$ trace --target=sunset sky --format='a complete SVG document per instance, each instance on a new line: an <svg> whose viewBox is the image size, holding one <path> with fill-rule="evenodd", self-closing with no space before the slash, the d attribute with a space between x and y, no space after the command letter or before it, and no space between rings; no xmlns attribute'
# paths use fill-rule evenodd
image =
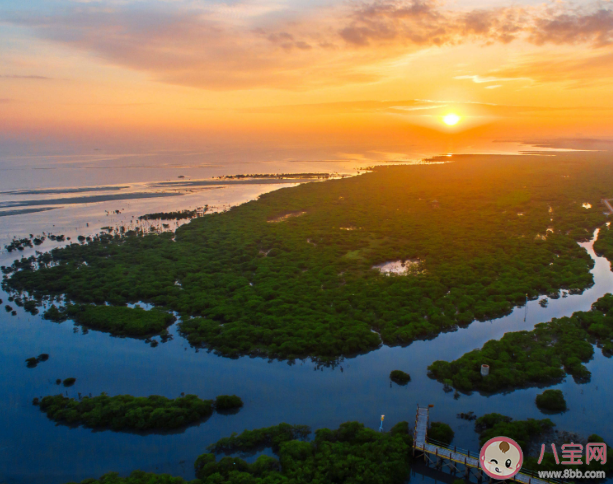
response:
<svg viewBox="0 0 613 484"><path fill-rule="evenodd" d="M412 145L440 146L440 152L465 149L496 140L530 141L563 138L613 138L613 1L456 0L360 1L330 0L229 0L224 2L211 0L31 0L27 2L4 0L0 6L0 152L61 150L76 146L86 150L98 145L126 149L220 146L225 150L265 150L270 156L291 157L292 149L315 156L345 156L348 152L369 157L399 157ZM455 126L444 125L443 116L452 113L461 117Z"/></svg>

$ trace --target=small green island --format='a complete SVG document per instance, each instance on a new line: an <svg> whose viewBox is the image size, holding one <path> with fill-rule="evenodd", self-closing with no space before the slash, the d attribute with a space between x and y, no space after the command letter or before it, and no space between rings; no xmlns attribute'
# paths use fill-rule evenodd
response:
<svg viewBox="0 0 613 484"><path fill-rule="evenodd" d="M561 390L554 390L550 389L545 391L541 394L537 395L536 400L536 404L539 409L550 412L554 413L558 413L567 410L567 405L563 394Z"/></svg>
<svg viewBox="0 0 613 484"><path fill-rule="evenodd" d="M567 374L571 375L578 381L589 381L591 374L583 364L592 358L594 351L593 344L597 344L606 356L613 354L613 295L607 294L594 303L590 311L574 313L571 317L564 317L536 325L534 331L523 331L506 333L501 339L488 341L481 349L474 350L451 362L437 361L428 367L430 376L447 385L451 384L460 391L471 391L475 390L492 393L518 388L556 383L562 380ZM480 372L482 364L490 365L489 375L483 377Z"/></svg>
<svg viewBox="0 0 613 484"><path fill-rule="evenodd" d="M390 374L390 380L400 385L406 385L409 381L410 383L411 378L409 374L400 370L393 370Z"/></svg>
<svg viewBox="0 0 613 484"><path fill-rule="evenodd" d="M226 411L244 406L242 400L236 396L218 396L216 400L203 400L194 395L188 395L175 399L171 399L161 396L137 397L125 395L110 396L103 394L95 397L84 397L80 400L59 395L43 397L40 401L37 397L33 402L52 420L72 425L82 425L86 427L111 429L117 431L137 431L175 429L196 423L211 415L215 409Z"/></svg>
<svg viewBox="0 0 613 484"><path fill-rule="evenodd" d="M49 355L45 353L41 354L37 357L31 357L26 359L26 366L29 368L35 368L38 364L39 363L47 361L49 359Z"/></svg>
<svg viewBox="0 0 613 484"><path fill-rule="evenodd" d="M239 409L244 406L241 398L235 395L221 395L216 398L215 403L215 408L218 412L223 411L234 411Z"/></svg>
<svg viewBox="0 0 613 484"><path fill-rule="evenodd" d="M64 379L63 382L62 382L65 387L69 387L73 386L76 382L76 378L72 377L71 377Z"/></svg>
<svg viewBox="0 0 613 484"><path fill-rule="evenodd" d="M306 184L274 191L230 210L193 219L172 233L152 233L142 230L100 235L12 263L2 287L39 302L44 298L62 296L71 303L64 309L50 310L48 318L72 317L97 329L124 335L138 335L166 327L172 311L180 317L179 329L193 346L209 348L228 357L250 354L290 360L308 355L324 362L373 350L382 345L402 345L471 323L505 315L515 307L542 294L556 294L562 289L577 294L592 284L592 259L576 242L590 239L595 229L605 226L606 214L583 206L611 196L613 168L602 156L575 163L543 158L492 156L457 156L432 160L435 164L376 167L361 176ZM152 304L166 315L150 311L141 314L125 305L143 301ZM568 368L579 373L582 365L568 361ZM461 377L463 388L474 387Z"/></svg>

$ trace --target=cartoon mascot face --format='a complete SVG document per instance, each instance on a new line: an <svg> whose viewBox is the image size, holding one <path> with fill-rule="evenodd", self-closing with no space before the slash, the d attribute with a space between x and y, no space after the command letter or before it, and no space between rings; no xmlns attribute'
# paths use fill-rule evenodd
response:
<svg viewBox="0 0 613 484"><path fill-rule="evenodd" d="M480 466L487 475L495 479L502 480L508 479L514 476L520 471L523 461L523 453L519 445L512 439L505 437L496 437L489 440L482 448L480 454Z"/></svg>

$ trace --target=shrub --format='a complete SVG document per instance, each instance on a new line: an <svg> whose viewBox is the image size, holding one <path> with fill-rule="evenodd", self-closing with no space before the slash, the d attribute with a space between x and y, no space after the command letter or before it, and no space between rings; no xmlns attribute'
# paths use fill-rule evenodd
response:
<svg viewBox="0 0 613 484"><path fill-rule="evenodd" d="M250 430L221 440L208 449L216 451L229 452L257 450L264 446L271 447L280 460L261 455L254 464L250 464L237 457L224 457L217 462L214 454L202 454L195 463L196 476L208 483L251 483L262 482L271 483L292 482L345 483L376 482L390 484L402 484L408 479L411 443L406 421L396 425L393 432L379 433L357 422L345 422L337 430L319 429L313 442L302 441L309 433L308 427L283 424L270 428Z"/></svg>
<svg viewBox="0 0 613 484"><path fill-rule="evenodd" d="M44 319L56 322L61 322L66 320L67 316L64 311L60 311L55 305L51 305L43 314Z"/></svg>
<svg viewBox="0 0 613 484"><path fill-rule="evenodd" d="M491 413L478 418L475 423L475 428L480 434L480 445L482 445L490 439L499 436L505 436L511 438L517 442L522 448L526 448L530 440L544 432L549 430L556 425L549 419L536 420L534 419L529 419L522 421L515 421L510 417L495 413Z"/></svg>
<svg viewBox="0 0 613 484"><path fill-rule="evenodd" d="M243 405L241 398L235 395L221 395L216 398L215 403L215 407L217 411L232 410L237 409L242 407Z"/></svg>
<svg viewBox="0 0 613 484"><path fill-rule="evenodd" d="M122 306L88 305L68 305L65 310L67 316L73 319L77 323L90 328L108 332L114 335L127 336L143 336L156 334L163 331L177 319L172 314L156 309L146 310L138 306L133 308Z"/></svg>
<svg viewBox="0 0 613 484"><path fill-rule="evenodd" d="M545 390L543 393L536 396L536 404L539 409L554 412L564 412L567 408L566 402L562 390L551 390Z"/></svg>
<svg viewBox="0 0 613 484"><path fill-rule="evenodd" d="M400 385L406 385L411 379L410 375L400 370L395 370L390 373L390 379L396 383Z"/></svg>
<svg viewBox="0 0 613 484"><path fill-rule="evenodd" d="M440 422L431 422L430 427L427 433L428 438L442 443L447 445L451 443L454 437L454 432L448 424Z"/></svg>

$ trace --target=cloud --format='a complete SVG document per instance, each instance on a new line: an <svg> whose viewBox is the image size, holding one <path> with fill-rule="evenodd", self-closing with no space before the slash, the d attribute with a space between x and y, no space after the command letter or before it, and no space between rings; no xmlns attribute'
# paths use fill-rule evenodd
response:
<svg viewBox="0 0 613 484"><path fill-rule="evenodd" d="M280 114L289 112L305 116L320 115L371 115L375 114L386 115L413 116L440 116L448 113L451 109L456 110L467 116L519 116L530 115L537 112L550 112L564 110L568 108L556 108L541 106L518 106L471 102L458 103L453 101L441 100L412 99L397 101L363 101L273 106L243 109L241 112L252 114Z"/></svg>
<svg viewBox="0 0 613 484"><path fill-rule="evenodd" d="M585 43L600 47L610 45L613 41L613 10L603 7L592 9L576 9L555 13L548 17L535 19L535 25L528 40L539 45L547 43L562 44L581 44Z"/></svg>
<svg viewBox="0 0 613 484"><path fill-rule="evenodd" d="M607 138L558 138L554 139L533 139L523 140L522 142L527 145L531 145L536 148L557 149L599 150L604 150L609 151L613 150L613 139ZM501 140L500 142L506 142Z"/></svg>
<svg viewBox="0 0 613 484"><path fill-rule="evenodd" d="M282 32L278 33L274 33L267 35L267 39L272 43L280 46L285 49L289 50L295 48L304 50L308 50L312 48L310 44L304 41L300 40L295 40L293 35L286 32Z"/></svg>
<svg viewBox="0 0 613 484"><path fill-rule="evenodd" d="M371 80L374 76L355 72L344 65L327 65L323 62L313 64L312 76L305 78L303 68L314 63L306 58L313 49L309 40L285 31L276 32L271 29L247 28L241 24L223 23L213 15L201 10L165 7L144 7L139 4L127 7L117 6L101 9L97 7L82 6L46 16L15 14L7 21L33 29L38 36L92 54L107 63L149 73L156 80L166 83L223 90L273 86L287 88L320 84L330 78L339 80L361 82Z"/></svg>
<svg viewBox="0 0 613 484"><path fill-rule="evenodd" d="M475 83L481 84L482 83L503 82L510 81L529 80L529 78L521 77L511 77L503 78L505 77L488 76L484 77L477 75L463 75L459 76L455 76L454 79L462 80L463 79L471 79Z"/></svg>
<svg viewBox="0 0 613 484"><path fill-rule="evenodd" d="M350 24L339 31L342 38L348 43L361 46L390 41L422 45L435 45L456 44L471 40L483 40L487 42L511 42L524 30L527 17L525 9L518 7L510 7L486 9L477 9L466 12L459 12L443 9L440 2L432 0L389 1L376 0L372 3L358 7L350 16Z"/></svg>
<svg viewBox="0 0 613 484"><path fill-rule="evenodd" d="M253 15L253 4L242 0L221 8L197 7L191 2L159 2L152 4L138 2L82 3L41 13L6 13L2 21L27 28L41 38L62 44L89 54L100 61L146 73L159 82L207 89L226 90L261 88L307 89L347 83L374 82L386 74L373 66L429 47L461 44L466 42L505 43L521 40L538 45L582 44L595 49L603 49L611 44L613 33L613 8L599 2L578 8L564 2L533 7L517 5L464 10L454 9L439 0L370 0L304 8L293 16L275 4ZM512 77L526 77L524 72L513 75L496 75L492 82L505 81ZM472 76L474 82L490 82L486 77Z"/></svg>
<svg viewBox="0 0 613 484"><path fill-rule="evenodd" d="M456 44L468 41L475 41L509 43L519 38L538 45L551 44L587 44L597 48L609 45L613 42L613 10L596 1L580 8L562 1L556 2L555 7L537 7L517 6L484 8L467 11L456 11L444 8L437 0L374 0L374 2L358 6L352 14L350 24L339 30L341 37L349 43L362 46L384 41L396 41L432 45Z"/></svg>
<svg viewBox="0 0 613 484"><path fill-rule="evenodd" d="M574 88L603 85L610 85L613 74L613 52L608 51L604 52L598 51L594 52L587 52L581 57L570 56L551 53L545 56L527 55L515 61L513 65L496 70L492 74L507 77L527 77L537 82L557 82L566 83L569 87Z"/></svg>
<svg viewBox="0 0 613 484"><path fill-rule="evenodd" d="M51 80L53 79L45 76L37 75L0 75L0 79L7 79L28 80Z"/></svg>

